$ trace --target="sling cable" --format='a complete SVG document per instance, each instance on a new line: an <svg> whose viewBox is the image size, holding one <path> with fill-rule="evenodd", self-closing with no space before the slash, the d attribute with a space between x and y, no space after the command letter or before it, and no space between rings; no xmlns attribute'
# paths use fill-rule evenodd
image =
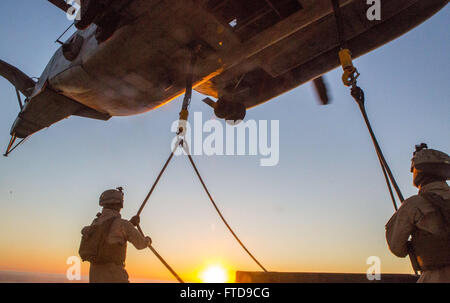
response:
<svg viewBox="0 0 450 303"><path fill-rule="evenodd" d="M179 124L177 134L177 140L168 159L166 161L146 197L142 203L137 213L139 217L144 208L173 157L178 148L182 148L185 152L195 172L212 205L227 228L236 240L244 250L251 258L264 272L268 272L266 268L262 265L243 243L231 227L218 207L206 185L192 157L189 152L189 148L187 143L184 138L186 130L186 126L189 115L189 106L192 98L193 78L193 73L196 62L197 54L200 49L197 47L192 53L192 57L188 69L186 80L186 89L182 106L179 116ZM149 248L161 262L180 283L185 283L180 277L156 250L149 244ZM138 223L137 228L144 237L144 233Z"/></svg>
<svg viewBox="0 0 450 303"><path fill-rule="evenodd" d="M339 0L331 0L333 6L340 49L339 54L339 60L344 72L342 76L342 80L345 86L351 87L351 95L358 105L363 117L368 130L378 158L395 211L399 210L395 199L392 187L393 187L401 203L403 203L404 198L380 147L372 128L365 107L365 95L363 89L357 85L357 80L360 74L354 65L353 65L351 53L344 35L344 29L343 20L339 3ZM410 242L408 242L408 254L410 258L411 264L416 275L418 275L420 270L417 259L415 255Z"/></svg>

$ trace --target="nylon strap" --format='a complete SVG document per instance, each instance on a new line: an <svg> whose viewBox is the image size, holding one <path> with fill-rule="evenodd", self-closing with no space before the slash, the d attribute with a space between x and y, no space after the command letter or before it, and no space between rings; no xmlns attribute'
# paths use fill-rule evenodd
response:
<svg viewBox="0 0 450 303"><path fill-rule="evenodd" d="M180 146L184 149L193 168L212 204L219 216L230 232L236 240L245 251L255 262L264 272L268 272L267 270L254 256L243 243L231 227L216 204L199 172L197 167L192 157L189 152L186 142L182 139L178 140L168 159L165 163L163 167L156 180L152 186L148 194L144 200L137 214L139 216L147 203L160 179L172 159L177 148ZM180 277L160 255L155 251L153 247L149 246L149 247L156 256L177 279L181 283L183 283ZM144 236L143 232L139 225L137 227L141 234Z"/></svg>

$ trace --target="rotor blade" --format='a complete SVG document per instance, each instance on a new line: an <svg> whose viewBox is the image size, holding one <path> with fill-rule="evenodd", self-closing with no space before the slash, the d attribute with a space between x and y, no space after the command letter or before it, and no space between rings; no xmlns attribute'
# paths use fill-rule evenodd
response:
<svg viewBox="0 0 450 303"><path fill-rule="evenodd" d="M327 86L323 77L322 76L313 80L313 85L315 89L317 95L322 106L323 105L328 105L330 102L330 98L329 98Z"/></svg>
<svg viewBox="0 0 450 303"><path fill-rule="evenodd" d="M1 60L0 61L0 76L5 78L21 92L24 96L28 97L32 95L32 90L35 86L35 82L28 76L17 68Z"/></svg>
<svg viewBox="0 0 450 303"><path fill-rule="evenodd" d="M65 12L67 12L71 6L72 5L67 4L65 0L47 0L51 3Z"/></svg>

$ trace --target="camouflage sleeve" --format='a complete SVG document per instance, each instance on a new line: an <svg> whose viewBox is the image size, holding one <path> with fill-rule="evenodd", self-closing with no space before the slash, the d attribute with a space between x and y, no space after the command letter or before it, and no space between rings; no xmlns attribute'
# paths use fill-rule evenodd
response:
<svg viewBox="0 0 450 303"><path fill-rule="evenodd" d="M415 214L417 209L408 207L406 204L401 206L397 212L393 215L386 225L386 237L389 248L393 254L399 257L406 257L408 253L407 244L410 236L414 230L415 226L413 221L417 220L417 214Z"/></svg>
<svg viewBox="0 0 450 303"><path fill-rule="evenodd" d="M140 250L144 249L148 247L148 241L145 237L141 235L137 229L128 221L127 220L123 220L123 225L127 240L128 241L132 243L136 249Z"/></svg>

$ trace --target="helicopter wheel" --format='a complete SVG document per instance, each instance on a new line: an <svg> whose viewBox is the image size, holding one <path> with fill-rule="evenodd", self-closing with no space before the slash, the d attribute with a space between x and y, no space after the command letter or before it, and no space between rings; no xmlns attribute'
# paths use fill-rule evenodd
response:
<svg viewBox="0 0 450 303"><path fill-rule="evenodd" d="M216 103L217 105L214 110L214 112L217 118L222 119L226 119L232 112L232 104L228 102L220 101L220 100Z"/></svg>
<svg viewBox="0 0 450 303"><path fill-rule="evenodd" d="M228 123L230 125L236 125L243 121L246 115L246 109L244 105L239 103L233 103L232 106L232 113L226 117L226 123Z"/></svg>
<svg viewBox="0 0 450 303"><path fill-rule="evenodd" d="M88 27L92 24L99 13L101 9L100 2L97 0L80 0L81 7L80 10L81 10L80 15L80 20L75 20L74 24L77 29L82 30L86 29Z"/></svg>
<svg viewBox="0 0 450 303"><path fill-rule="evenodd" d="M217 106L214 110L216 117L220 119L225 119L227 123L231 125L235 125L237 124L245 118L246 114L246 109L244 105L243 104L230 102L218 101Z"/></svg>
<svg viewBox="0 0 450 303"><path fill-rule="evenodd" d="M98 25L97 29L95 33L95 36L99 44L107 40L113 35L116 30L118 26L119 21L119 17L114 15L109 17L105 20L102 20Z"/></svg>

